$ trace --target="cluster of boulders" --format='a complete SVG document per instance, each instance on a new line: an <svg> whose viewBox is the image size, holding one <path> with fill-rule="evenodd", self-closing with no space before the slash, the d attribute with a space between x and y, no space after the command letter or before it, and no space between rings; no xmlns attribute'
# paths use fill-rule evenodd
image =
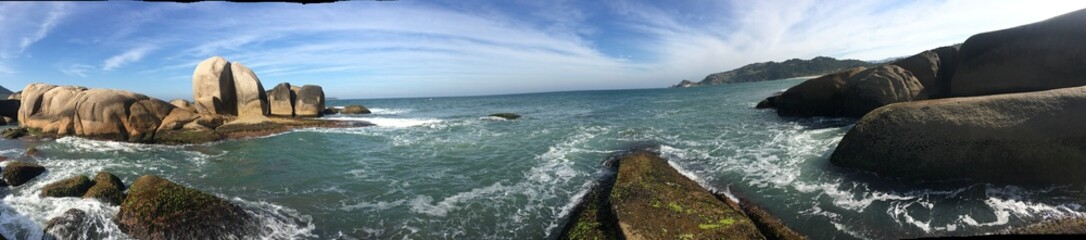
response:
<svg viewBox="0 0 1086 240"><path fill-rule="evenodd" d="M1079 66L1086 61L1086 27L1086 10L1080 10L1036 23L972 36L959 46L938 48L873 69L854 69L809 80L767 100L783 116L833 116L862 117L840 142L830 159L836 165L872 171L884 176L915 179L938 180L967 178L990 182L1052 184L1086 183L1086 141L1086 129L1079 125L1086 120L1086 72Z"/></svg>
<svg viewBox="0 0 1086 240"><path fill-rule="evenodd" d="M226 60L216 56L203 61L197 66L193 74L193 102L179 99L167 102L129 91L106 89L92 89L76 86L59 86L41 83L30 84L20 92L12 94L9 100L0 100L0 116L10 117L12 121L18 120L20 127L32 129L34 133L46 136L64 136L71 135L106 140L152 143L193 143L213 141L232 136L230 131L241 129L251 132L269 133L289 129L284 125L319 125L328 123L297 120L272 120L267 116L304 117L320 117L324 111L324 94L321 86L309 85L293 88L287 83L281 84L271 91L266 92L256 74L243 64ZM219 128L224 125L235 125L228 128Z"/></svg>
<svg viewBox="0 0 1086 240"><path fill-rule="evenodd" d="M84 175L74 176L48 184L41 189L40 197L75 197L98 200L102 203L119 206L120 210L114 219L120 229L130 236L139 239L238 239L258 234L259 227L255 225L255 217L235 204L207 193L180 185L154 175L145 175L135 180L127 190L120 178L108 172L98 172L93 180ZM61 215L48 221L44 230L46 234L61 239L79 239L104 234L97 224L89 224L86 213L77 209L71 209ZM42 166L31 162L13 161L2 169L3 183L13 187L20 186L32 180L47 170Z"/></svg>

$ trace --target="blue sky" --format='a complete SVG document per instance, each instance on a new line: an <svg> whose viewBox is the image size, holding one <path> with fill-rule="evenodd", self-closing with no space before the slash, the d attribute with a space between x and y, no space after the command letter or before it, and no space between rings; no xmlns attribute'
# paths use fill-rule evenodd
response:
<svg viewBox="0 0 1086 240"><path fill-rule="evenodd" d="M46 3L0 2L0 85L16 91L33 82L124 89L164 99L191 98L191 76L197 62L215 55L243 63L255 71L267 89L280 82L323 85L328 97L351 98L374 98L479 95L550 91L665 87L682 79L699 80L708 74L728 70L748 63L825 56L871 60L908 55L936 47L961 42L972 34L1011 27L1086 8L1086 1L791 1L564 1L511 0L507 1L402 1L388 2L343 2L330 4L236 3L50 2Z"/></svg>

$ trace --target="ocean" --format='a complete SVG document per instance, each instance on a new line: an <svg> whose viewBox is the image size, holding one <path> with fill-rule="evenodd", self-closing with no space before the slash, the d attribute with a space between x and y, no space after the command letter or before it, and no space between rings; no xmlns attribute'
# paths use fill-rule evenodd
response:
<svg viewBox="0 0 1086 240"><path fill-rule="evenodd" d="M653 145L676 168L708 189L742 194L811 239L872 239L977 234L1022 225L1050 217L1083 215L1081 199L1086 189L1063 186L1030 187L977 183L968 181L916 182L889 179L832 165L827 157L856 120L831 118L780 118L772 111L752 108L765 97L799 83L799 79L782 80L692 88L561 92L491 96L328 101L329 106L364 104L374 112L366 115L333 115L325 118L375 123L372 127L336 129L300 129L271 136L194 145L170 146L97 141L71 137L43 140L0 140L0 154L14 160L34 161L45 166L48 172L25 185L1 191L0 232L11 239L39 239L46 221L72 208L86 210L95 225L113 239L129 239L110 221L119 208L80 198L38 198L41 186L79 174L91 177L98 171L110 171L130 185L139 175L152 174L228 199L258 216L264 228L260 239L553 239L579 199L602 174L601 162L611 153L635 146ZM486 116L501 111L523 115L519 120L506 120ZM30 146L41 150L35 157L21 155Z"/></svg>

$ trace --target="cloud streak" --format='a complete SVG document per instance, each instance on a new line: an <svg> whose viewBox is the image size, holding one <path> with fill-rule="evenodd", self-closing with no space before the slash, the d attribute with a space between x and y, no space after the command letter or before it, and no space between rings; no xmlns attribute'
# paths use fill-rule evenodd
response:
<svg viewBox="0 0 1086 240"><path fill-rule="evenodd" d="M144 46L134 48L126 51L118 55L113 56L105 60L102 65L102 70L106 71L110 71L121 67L127 64L141 60L148 53L154 49L152 47Z"/></svg>

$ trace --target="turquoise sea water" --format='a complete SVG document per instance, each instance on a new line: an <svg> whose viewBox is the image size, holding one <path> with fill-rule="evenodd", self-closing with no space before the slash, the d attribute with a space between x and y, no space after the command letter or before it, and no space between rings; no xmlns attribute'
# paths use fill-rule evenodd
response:
<svg viewBox="0 0 1086 240"><path fill-rule="evenodd" d="M91 176L102 169L118 174L128 185L140 175L153 174L229 199L260 217L265 233L255 239L553 239L576 201L598 178L601 162L612 152L643 144L655 145L680 171L710 189L742 193L800 232L816 239L888 238L976 234L1020 225L1048 217L1082 215L1080 197L1085 189L1059 186L1037 188L965 182L918 183L897 181L837 167L828 162L828 156L855 120L818 118L806 119L778 118L772 110L752 109L763 97L797 84L800 80L782 80L697 88L568 92L472 97L330 101L329 105L365 104L375 112L368 115L338 115L327 118L372 122L378 126L346 129L303 129L267 137L185 146L163 146L96 141L70 137L45 141L0 140L0 155L40 163L49 171L26 185L1 191L0 230L8 238L37 239L45 222L71 208L85 209L112 239L127 239L109 220L119 209L93 201L74 198L38 198L39 189L47 183L79 174ZM513 121L484 117L497 112L519 113L524 117ZM27 147L37 147L42 153L34 157L21 156Z"/></svg>

